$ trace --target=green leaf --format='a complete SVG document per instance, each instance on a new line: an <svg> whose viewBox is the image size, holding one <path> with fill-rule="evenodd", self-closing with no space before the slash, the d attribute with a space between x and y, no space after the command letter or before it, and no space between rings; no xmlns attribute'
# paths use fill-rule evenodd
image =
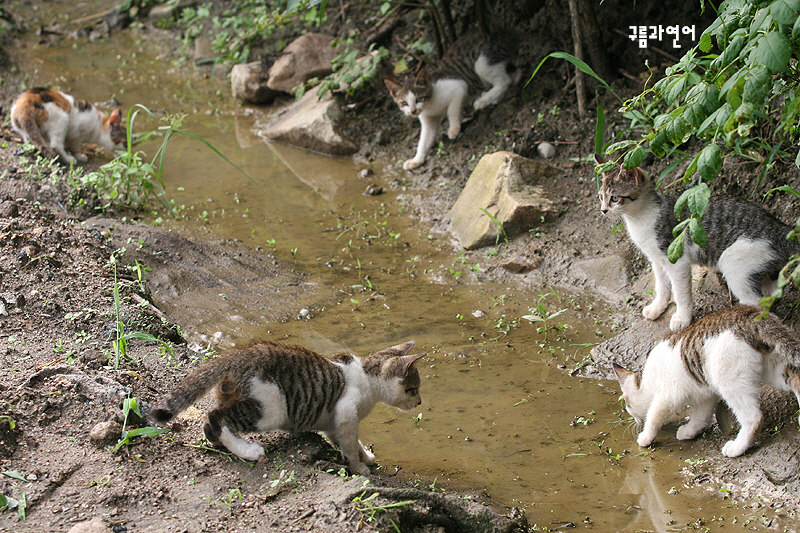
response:
<svg viewBox="0 0 800 533"><path fill-rule="evenodd" d="M625 141L620 141L612 144L606 149L605 154L611 154L619 150L624 149L637 144L637 141L633 140L623 140ZM596 153L602 153L601 151Z"/></svg>
<svg viewBox="0 0 800 533"><path fill-rule="evenodd" d="M681 232L681 234L672 241L668 248L667 254L669 259L671 263L675 263L679 260L683 253L684 248L685 232Z"/></svg>
<svg viewBox="0 0 800 533"><path fill-rule="evenodd" d="M711 48L712 44L711 35L707 33L703 33L700 38L698 45L698 47L702 52L707 53Z"/></svg>
<svg viewBox="0 0 800 533"><path fill-rule="evenodd" d="M796 38L800 33L800 17L798 17L798 18L794 23L793 27L792 28L792 38Z"/></svg>
<svg viewBox="0 0 800 533"><path fill-rule="evenodd" d="M636 147L626 153L623 159L623 164L624 168L628 169L632 169L637 167L641 164L644 159L646 155L646 151L640 146L636 146Z"/></svg>
<svg viewBox="0 0 800 533"><path fill-rule="evenodd" d="M597 118L595 136L595 153L598 154L602 153L604 135L605 131L605 119L604 110L598 98L597 109L596 114Z"/></svg>
<svg viewBox="0 0 800 533"><path fill-rule="evenodd" d="M784 106L784 109L781 115L781 124L784 128L788 128L792 126L795 122L797 118L798 113L800 110L800 96L797 96Z"/></svg>
<svg viewBox="0 0 800 533"><path fill-rule="evenodd" d="M770 5L770 15L773 19L781 24L787 25L794 24L800 15L800 0L777 0Z"/></svg>
<svg viewBox="0 0 800 533"><path fill-rule="evenodd" d="M763 65L773 72L783 72L787 69L789 61L791 57L791 45L788 38L778 31L771 31L760 38L757 47L751 56L751 63Z"/></svg>
<svg viewBox="0 0 800 533"><path fill-rule="evenodd" d="M701 151L697 158L697 170L702 179L706 181L710 181L720 172L722 165L722 149L716 144L710 144Z"/></svg>
<svg viewBox="0 0 800 533"><path fill-rule="evenodd" d="M700 182L699 184L692 187L683 192L676 201L674 212L676 218L680 220L684 207L688 207L691 215L699 219L702 217L708 205L710 197L710 189L706 183Z"/></svg>
<svg viewBox="0 0 800 533"><path fill-rule="evenodd" d="M2 473L7 476L21 481L27 482L27 481L24 476L17 471L3 471Z"/></svg>
<svg viewBox="0 0 800 533"><path fill-rule="evenodd" d="M667 137L675 146L682 144L688 140L693 131L691 124L681 116L673 118L665 127Z"/></svg>
<svg viewBox="0 0 800 533"><path fill-rule="evenodd" d="M700 223L696 218L692 217L689 222L689 231L690 237L694 243L701 247L701 248L705 248L706 242L706 234L704 229Z"/></svg>
<svg viewBox="0 0 800 533"><path fill-rule="evenodd" d="M750 70L744 86L743 97L743 101L747 102L751 102L757 105L761 105L767 95L770 91L772 86L771 79L771 75L766 66L762 65L754 65Z"/></svg>

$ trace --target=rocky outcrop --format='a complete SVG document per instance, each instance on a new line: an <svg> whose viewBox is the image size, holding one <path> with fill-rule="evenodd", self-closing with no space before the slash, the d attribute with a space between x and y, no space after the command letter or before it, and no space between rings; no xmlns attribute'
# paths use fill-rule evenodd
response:
<svg viewBox="0 0 800 533"><path fill-rule="evenodd" d="M270 139L287 143L302 148L329 155L350 155L356 152L357 148L355 144L342 136L338 127L343 114L339 100L329 93L320 100L313 90L275 115L265 124L258 127L258 134Z"/></svg>
<svg viewBox="0 0 800 533"><path fill-rule="evenodd" d="M559 210L555 202L545 196L542 180L550 179L562 171L543 163L522 157L510 152L497 152L484 156L473 171L464 189L449 214L452 232L458 239L465 250L471 250L494 244L500 240L520 234L545 221L552 221L557 217Z"/></svg>
<svg viewBox="0 0 800 533"><path fill-rule="evenodd" d="M257 61L251 63L235 65L231 71L231 88L233 97L245 102L255 104L263 104L272 102L279 92L267 86L268 77L264 74L261 62Z"/></svg>
<svg viewBox="0 0 800 533"><path fill-rule="evenodd" d="M331 46L333 40L332 36L315 33L308 33L298 38L288 45L280 57L273 63L268 72L267 86L274 90L289 93L296 87L312 78L322 78L332 73L332 61L338 54L335 48Z"/></svg>

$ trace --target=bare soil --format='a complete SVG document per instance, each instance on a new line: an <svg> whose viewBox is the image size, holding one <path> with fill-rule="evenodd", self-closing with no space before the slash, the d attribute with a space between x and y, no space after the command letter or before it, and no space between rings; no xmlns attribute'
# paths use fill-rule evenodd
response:
<svg viewBox="0 0 800 533"><path fill-rule="evenodd" d="M170 434L156 438L139 437L112 454L124 422L121 407L124 397L138 397L145 409L203 357L183 343L178 326L151 302L149 290L128 267L147 253L154 280L168 267L202 277L203 270L220 272L230 268L231 258L257 280L279 277L287 281L303 276L264 255L233 242L200 242L122 219L124 212L101 220L70 208L73 191L48 179L65 171L26 164L19 154L19 141L5 125L0 132L0 320L0 469L24 477L0 476L0 491L23 502L27 518L23 521L13 510L0 514L0 531L67 531L76 523L96 517L114 531L395 531L392 520L404 531L526 531L526 520L511 509L499 514L482 504L479 495L429 492L407 485L380 471L366 479L349 476L336 452L317 435L263 435L269 453L264 463L253 464L201 447L202 414L171 426ZM420 170L379 186L408 188L404 200L432 231L447 232L447 214L482 153L504 149L535 158L540 141L554 143L557 155L547 162L563 172L548 193L560 202L562 213L558 220L500 247L496 257L475 250L488 275L533 288L551 285L591 290L607 297L609 311L623 327L634 324L648 295L649 267L621 230L598 213L592 165L579 160L594 150L594 119L578 117L570 71L556 63L542 70L531 88L516 91L490 112L479 113L467 120L461 137L444 145ZM756 451L738 462L712 457L702 471L687 473L687 478L714 477L747 488L753 498L762 495L791 515L798 511L800 444L792 401L770 400L770 425ZM347 129L362 148L355 157L360 162L388 161L397 167L414 152L419 124L401 119L386 94L380 95L350 108ZM773 185L787 183L800 189L798 170L788 162L778 162L766 182L756 187L756 164L730 160L714 187L731 193L759 197ZM624 289L614 292L598 278L580 274L582 263L616 254L626 260ZM105 356L120 317L127 331L147 331L168 343L173 353L163 353L159 343L132 343L118 362ZM728 292L711 277L699 285L696 316L729 304ZM770 195L765 206L789 224L800 216L800 204L785 195ZM568 48L546 39L522 46L523 62L529 69L551 50ZM612 95L601 94L610 133L626 128ZM551 35L564 21L542 14L532 17L527 31ZM606 377L603 369L618 350L596 350L594 364L582 371ZM19 85L12 77L0 88L0 101L4 118ZM635 94L642 82L623 76L613 84L620 94ZM79 333L85 342L77 349L65 349L62 341ZM111 422L107 438L89 433L99 424ZM118 258L116 274L109 258L125 244L130 251ZM791 323L798 321L789 304L777 309ZM146 253L132 248L128 239L146 242ZM366 505L353 501L376 492L380 495ZM129 416L126 429L148 425ZM660 172L665 162L648 162L650 172ZM115 283L122 294L118 310L113 296ZM416 502L391 509L381 506L409 500ZM636 67L616 65L637 77ZM631 351L630 359L640 359L642 349ZM663 319L647 335L658 335ZM168 261L152 261L161 254L170 256ZM366 124L383 124L372 131ZM289 296L276 292L276 301Z"/></svg>

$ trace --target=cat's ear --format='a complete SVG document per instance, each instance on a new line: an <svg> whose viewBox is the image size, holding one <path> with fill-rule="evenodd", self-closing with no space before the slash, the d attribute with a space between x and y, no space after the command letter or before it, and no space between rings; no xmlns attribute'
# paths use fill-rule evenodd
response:
<svg viewBox="0 0 800 533"><path fill-rule="evenodd" d="M385 84L387 87L391 95L394 97L396 96L402 87L401 85L390 79L384 79Z"/></svg>
<svg viewBox="0 0 800 533"><path fill-rule="evenodd" d="M109 124L113 126L117 126L121 124L121 113L119 109L115 109L111 113L109 117Z"/></svg>
<svg viewBox="0 0 800 533"><path fill-rule="evenodd" d="M613 369L624 394L633 391L637 390L639 386L637 377L635 373L613 362Z"/></svg>
<svg viewBox="0 0 800 533"><path fill-rule="evenodd" d="M597 165L601 165L609 161L608 160L602 156L598 154L594 154L594 160Z"/></svg>
<svg viewBox="0 0 800 533"><path fill-rule="evenodd" d="M406 355L401 357L403 364L403 371L404 375L412 365L418 360L427 355L427 352L418 354L410 355Z"/></svg>
<svg viewBox="0 0 800 533"><path fill-rule="evenodd" d="M407 342L390 347L385 351L390 351L397 354L399 356L404 356L408 354L415 344L415 341L412 340Z"/></svg>

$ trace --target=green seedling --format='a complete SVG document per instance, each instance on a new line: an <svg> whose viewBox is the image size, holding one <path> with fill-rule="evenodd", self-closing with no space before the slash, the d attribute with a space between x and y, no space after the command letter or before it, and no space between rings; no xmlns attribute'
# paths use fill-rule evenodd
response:
<svg viewBox="0 0 800 533"><path fill-rule="evenodd" d="M123 415L124 419L123 426L119 441L111 452L114 453L123 446L131 444L131 439L138 436L144 436L151 437L171 431L167 428L146 427L129 430L126 429L130 412L132 411L142 419L142 414L135 397L130 397L123 401Z"/></svg>

